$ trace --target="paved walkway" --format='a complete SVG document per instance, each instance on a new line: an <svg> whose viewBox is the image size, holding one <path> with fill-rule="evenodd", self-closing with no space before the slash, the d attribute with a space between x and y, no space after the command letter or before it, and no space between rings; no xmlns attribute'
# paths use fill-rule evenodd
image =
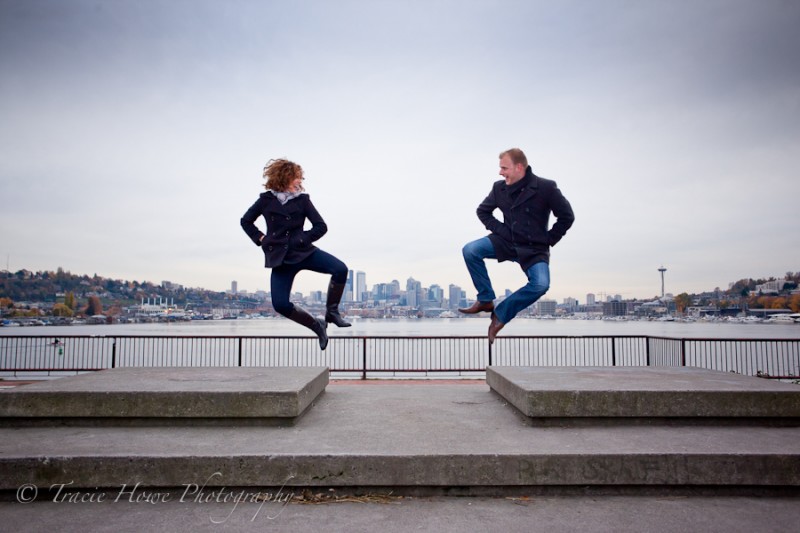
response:
<svg viewBox="0 0 800 533"><path fill-rule="evenodd" d="M141 503L119 502L87 503L45 502L25 505L13 502L0 503L3 530L21 532L62 531L121 532L161 531L268 531L294 533L315 531L338 532L396 532L419 531L452 532L515 532L582 533L703 532L746 533L797 532L800 498L633 496L536 496L528 498L438 497L387 499L385 503L362 503L356 502L320 504L288 503L207 503L193 502Z"/></svg>

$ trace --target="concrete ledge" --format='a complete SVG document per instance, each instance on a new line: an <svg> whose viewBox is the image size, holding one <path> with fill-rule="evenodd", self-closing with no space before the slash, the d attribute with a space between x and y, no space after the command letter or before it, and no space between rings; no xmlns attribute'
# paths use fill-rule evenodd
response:
<svg viewBox="0 0 800 533"><path fill-rule="evenodd" d="M739 419L779 418L800 419L800 386L733 374L695 368L639 367L507 367L493 366L487 368L487 384L526 416L533 418L591 419L634 418Z"/></svg>
<svg viewBox="0 0 800 533"><path fill-rule="evenodd" d="M73 487L132 487L138 483L143 487L219 486L298 487L396 486L403 487L611 486L743 486L782 487L796 486L800 477L800 459L795 455L748 454L735 456L727 452L712 454L631 454L614 452L588 455L568 454L531 455L527 454L481 455L397 455L389 456L352 454L340 455L190 456L178 457L126 455L113 456L29 458L24 460L0 460L0 489L12 489L31 483L41 487L71 481Z"/></svg>
<svg viewBox="0 0 800 533"><path fill-rule="evenodd" d="M313 487L400 487L485 488L489 494L505 494L509 487L712 487L800 487L800 427L637 426L539 427L519 422L525 418L483 382L468 385L359 383L331 385L298 422L288 427L159 427L137 428L113 426L96 428L70 427L0 428L0 489L15 491L32 483L43 491L54 485L69 484L69 489L109 487L116 493L139 487Z"/></svg>
<svg viewBox="0 0 800 533"><path fill-rule="evenodd" d="M317 396L323 392L329 381L329 373L326 367L296 368L226 367L182 368L120 368L21 386L0 392L0 417L6 425L27 425L50 422L64 424L79 422L91 425L157 422L176 423L187 419L193 422L220 420L252 420L291 419L302 415Z"/></svg>

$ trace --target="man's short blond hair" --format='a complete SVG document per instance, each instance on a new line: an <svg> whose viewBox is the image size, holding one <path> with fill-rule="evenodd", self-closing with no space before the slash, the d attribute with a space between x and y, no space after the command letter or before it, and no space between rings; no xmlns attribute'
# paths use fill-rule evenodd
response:
<svg viewBox="0 0 800 533"><path fill-rule="evenodd" d="M527 168L528 164L527 158L521 149L517 148L511 148L500 153L498 158L502 158L507 155L511 160L514 165L519 164L523 165L524 168Z"/></svg>

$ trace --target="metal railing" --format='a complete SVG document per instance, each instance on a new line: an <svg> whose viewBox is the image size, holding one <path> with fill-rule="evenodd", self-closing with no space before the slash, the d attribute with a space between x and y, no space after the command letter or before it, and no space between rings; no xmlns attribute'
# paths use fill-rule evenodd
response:
<svg viewBox="0 0 800 533"><path fill-rule="evenodd" d="M482 374L488 365L513 366L691 366L736 373L783 379L800 379L800 339L697 339L642 336L499 336L493 346L482 336L452 337L331 337L327 351L320 351L315 337L231 336L67 336L0 336L0 372L14 374L40 372L81 372L120 367L163 366L328 366L334 374L362 378L391 375Z"/></svg>

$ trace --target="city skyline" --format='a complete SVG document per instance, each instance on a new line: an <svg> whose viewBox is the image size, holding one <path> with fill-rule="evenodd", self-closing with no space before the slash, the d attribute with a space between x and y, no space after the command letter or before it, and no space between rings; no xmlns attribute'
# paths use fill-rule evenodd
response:
<svg viewBox="0 0 800 533"><path fill-rule="evenodd" d="M446 299L452 301L452 292L453 288L459 289L463 297L470 301L474 301L474 297L469 297L469 289L453 283L428 283L416 279L413 275L406 278L405 283L396 278L389 280L382 280L371 284L366 282L367 272L350 270L343 298L344 302L364 302L371 301L357 297L359 293L352 281L360 278L363 288L368 289L361 293L368 293L373 299L377 299L375 292L386 286L396 284L396 294L405 293L409 290L409 283L414 282L420 288L428 291L434 288L439 288L442 292L439 299ZM621 293L613 291L591 291L581 295L571 295L558 299L545 294L541 299L565 303L572 301L578 303L591 305L595 303L624 300L655 300L666 296L670 297L683 291L676 292L665 290L662 283L662 293L642 298L623 298ZM238 290L238 281L232 280L230 292L234 294L252 295L257 294L270 294L268 289ZM325 287L320 287L306 292L298 290L292 291L307 296L319 295L320 301L325 293ZM508 287L504 288L497 287L497 292L501 298L506 296L516 289ZM656 269L660 276L659 283L663 282L663 274L667 269L662 266ZM706 289L697 293L712 293L714 289ZM726 286L731 284L738 280L729 282ZM726 290L719 285L720 290Z"/></svg>
<svg viewBox="0 0 800 533"><path fill-rule="evenodd" d="M92 0L0 0L0 198L0 255L8 269L91 271L118 279L178 280L185 285L225 292L233 278L247 290L270 290L262 253L242 232L238 220L262 190L261 170L268 159L285 156L304 166L307 190L330 230L316 245L376 280L417 278L426 284L457 285L476 297L460 252L463 244L488 234L474 212L498 177L498 152L517 145L526 152L534 173L556 181L575 211L576 223L552 251L550 298L559 301L593 292L643 299L660 295L659 265L665 265L667 292L701 292L750 276L779 277L800 267L796 213L800 187L796 166L800 134L799 71L795 65L800 42L800 3L774 0L625 1L478 0L429 2L317 1L290 2L174 0L96 2ZM526 280L518 264L487 262L496 291L521 287ZM307 293L327 285L325 276L303 272L296 279L295 290Z"/></svg>

